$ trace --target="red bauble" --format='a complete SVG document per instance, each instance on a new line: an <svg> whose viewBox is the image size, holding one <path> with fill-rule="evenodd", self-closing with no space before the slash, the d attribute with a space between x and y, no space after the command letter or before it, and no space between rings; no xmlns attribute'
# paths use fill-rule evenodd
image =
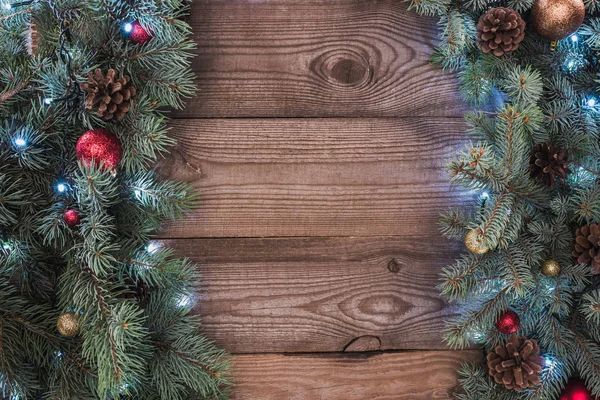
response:
<svg viewBox="0 0 600 400"><path fill-rule="evenodd" d="M520 319L517 313L511 310L507 310L501 313L496 323L496 327L501 333L506 334L511 334L516 333L520 326Z"/></svg>
<svg viewBox="0 0 600 400"><path fill-rule="evenodd" d="M119 139L112 133L105 129L96 129L85 132L78 140L76 146L76 152L78 160L83 161L86 165L91 165L93 160L94 166L98 166L102 163L104 169L115 170L121 160L122 154L122 148Z"/></svg>
<svg viewBox="0 0 600 400"><path fill-rule="evenodd" d="M74 227L80 224L80 216L78 211L74 209L70 209L66 211L65 211L63 215L63 218L66 224L70 227Z"/></svg>
<svg viewBox="0 0 600 400"><path fill-rule="evenodd" d="M153 33L151 30L147 31L142 26L138 21L134 21L136 22L131 23L132 28L129 34L130 41L136 44L144 44L149 41L153 37Z"/></svg>
<svg viewBox="0 0 600 400"><path fill-rule="evenodd" d="M591 391L587 387L584 381L580 379L576 378L571 378L568 382L565 388L558 399L559 400L600 400L600 398L592 395Z"/></svg>

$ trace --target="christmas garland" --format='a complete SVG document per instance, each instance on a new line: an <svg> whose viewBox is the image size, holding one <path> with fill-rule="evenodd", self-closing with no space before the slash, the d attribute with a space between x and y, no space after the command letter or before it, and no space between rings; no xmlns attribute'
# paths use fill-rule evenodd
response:
<svg viewBox="0 0 600 400"><path fill-rule="evenodd" d="M0 397L14 399L219 399L227 397L227 356L199 333L199 318L190 314L199 280L197 268L187 260L172 258L172 251L149 239L163 221L180 217L193 203L192 188L183 183L161 180L151 169L153 162L175 142L167 136L165 109L183 107L183 99L193 94L191 27L182 19L188 12L187 1L177 0L0 0Z"/></svg>
<svg viewBox="0 0 600 400"><path fill-rule="evenodd" d="M486 362L464 365L460 373L461 390L455 396L460 399L557 399L589 399L600 394L600 227L600 109L597 104L600 63L600 3L594 0L530 0L491 3L485 0L412 0L410 8L422 14L439 16L440 40L431 61L448 71L458 71L462 96L475 108L484 106L491 97L500 97L504 104L496 111L473 111L466 116L472 143L452 159L448 166L452 182L476 192L477 205L469 210L449 210L442 215L442 230L447 237L464 240L468 252L442 271L441 292L448 300L459 304L460 312L450 320L444 340L453 348L480 346L486 355Z"/></svg>

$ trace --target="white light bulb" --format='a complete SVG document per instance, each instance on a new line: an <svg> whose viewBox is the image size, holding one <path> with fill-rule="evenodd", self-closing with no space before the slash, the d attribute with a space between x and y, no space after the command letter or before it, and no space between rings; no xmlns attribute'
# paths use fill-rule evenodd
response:
<svg viewBox="0 0 600 400"><path fill-rule="evenodd" d="M46 98L45 97L44 102L46 105L50 105L53 101L53 99L51 98Z"/></svg>
<svg viewBox="0 0 600 400"><path fill-rule="evenodd" d="M194 301L191 295L182 295L179 299L177 305L178 307L182 308L186 308L190 307L193 303Z"/></svg>
<svg viewBox="0 0 600 400"><path fill-rule="evenodd" d="M132 31L133 27L131 23L125 23L123 27L124 31L128 33Z"/></svg>
<svg viewBox="0 0 600 400"><path fill-rule="evenodd" d="M596 100L593 98L592 98L587 101L587 105L590 107L594 107L596 103Z"/></svg>
<svg viewBox="0 0 600 400"><path fill-rule="evenodd" d="M553 358L549 357L545 357L545 365L548 367L552 366L554 363L555 362Z"/></svg>
<svg viewBox="0 0 600 400"><path fill-rule="evenodd" d="M22 138L16 138L14 141L15 145L19 147L23 147L26 146L27 142Z"/></svg>
<svg viewBox="0 0 600 400"><path fill-rule="evenodd" d="M569 61L567 66L569 67L567 68L574 68L572 67L576 64L575 63L572 59L571 61Z"/></svg>
<svg viewBox="0 0 600 400"><path fill-rule="evenodd" d="M576 43L577 41L578 43L578 36L575 34L574 33L571 37L572 42Z"/></svg>
<svg viewBox="0 0 600 400"><path fill-rule="evenodd" d="M11 10L12 9L12 5L9 3L4 3L3 8L7 10Z"/></svg>
<svg viewBox="0 0 600 400"><path fill-rule="evenodd" d="M64 193L66 191L67 187L64 183L58 183L56 187L57 191L60 193Z"/></svg>
<svg viewBox="0 0 600 400"><path fill-rule="evenodd" d="M11 248L10 244L7 243L3 243L2 246L3 249L9 251L7 250L11 250Z"/></svg>
<svg viewBox="0 0 600 400"><path fill-rule="evenodd" d="M151 254L155 253L159 248L159 246L157 243L153 242L152 242L147 245L147 252Z"/></svg>
<svg viewBox="0 0 600 400"><path fill-rule="evenodd" d="M489 198L489 194L487 192L483 192L481 195L482 200L483 199L487 199Z"/></svg>

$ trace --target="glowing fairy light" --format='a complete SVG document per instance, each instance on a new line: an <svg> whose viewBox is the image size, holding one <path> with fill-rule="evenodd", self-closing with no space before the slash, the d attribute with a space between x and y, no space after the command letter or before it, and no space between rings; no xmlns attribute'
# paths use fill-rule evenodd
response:
<svg viewBox="0 0 600 400"><path fill-rule="evenodd" d="M10 10L12 9L12 5L11 4L7 2L8 3L4 3L3 6L3 8L6 10Z"/></svg>
<svg viewBox="0 0 600 400"><path fill-rule="evenodd" d="M482 192L480 197L481 197L482 200L487 200L489 197L489 193L487 192Z"/></svg>
<svg viewBox="0 0 600 400"><path fill-rule="evenodd" d="M123 25L123 29L126 33L130 33L132 31L133 27L134 26L130 23L126 23Z"/></svg>
<svg viewBox="0 0 600 400"><path fill-rule="evenodd" d="M58 182L56 186L56 190L60 193L64 193L67 189L67 185L65 183L61 182Z"/></svg>
<svg viewBox="0 0 600 400"><path fill-rule="evenodd" d="M43 99L44 104L49 105L51 105L54 100L51 98L44 98L44 101Z"/></svg>
<svg viewBox="0 0 600 400"><path fill-rule="evenodd" d="M158 244L154 242L150 242L147 246L146 249L148 253L152 254L156 252L160 247L159 244Z"/></svg>
<svg viewBox="0 0 600 400"><path fill-rule="evenodd" d="M194 304L194 300L192 296L190 295L182 295L179 299L177 303L177 307L182 308L189 308Z"/></svg>
<svg viewBox="0 0 600 400"><path fill-rule="evenodd" d="M18 147L25 147L27 143L25 139L21 138L17 138L14 140L14 144Z"/></svg>
<svg viewBox="0 0 600 400"><path fill-rule="evenodd" d="M574 33L571 37L571 41L574 43L577 43L579 39L577 35L575 34Z"/></svg>
<svg viewBox="0 0 600 400"><path fill-rule="evenodd" d="M586 104L590 107L594 107L596 104L596 100L595 98L591 98L587 100Z"/></svg>

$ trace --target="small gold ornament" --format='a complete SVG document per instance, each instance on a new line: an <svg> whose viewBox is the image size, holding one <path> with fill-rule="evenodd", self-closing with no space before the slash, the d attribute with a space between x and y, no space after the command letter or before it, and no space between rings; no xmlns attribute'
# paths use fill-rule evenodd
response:
<svg viewBox="0 0 600 400"><path fill-rule="evenodd" d="M585 14L585 8L583 0L536 0L532 8L531 14L531 18L534 28L541 37L551 41L557 41L565 38L577 31L584 20Z"/></svg>
<svg viewBox="0 0 600 400"><path fill-rule="evenodd" d="M480 235L477 231L477 229L472 229L474 230L469 231L465 237L465 246L471 253L480 255L488 252L489 248L482 239Z"/></svg>
<svg viewBox="0 0 600 400"><path fill-rule="evenodd" d="M72 312L61 314L57 320L57 328L60 334L65 337L73 337L79 334L79 318L76 313Z"/></svg>
<svg viewBox="0 0 600 400"><path fill-rule="evenodd" d="M554 259L550 258L543 263L542 268L542 273L547 276L554 277L558 276L560 274L561 268L558 262Z"/></svg>

